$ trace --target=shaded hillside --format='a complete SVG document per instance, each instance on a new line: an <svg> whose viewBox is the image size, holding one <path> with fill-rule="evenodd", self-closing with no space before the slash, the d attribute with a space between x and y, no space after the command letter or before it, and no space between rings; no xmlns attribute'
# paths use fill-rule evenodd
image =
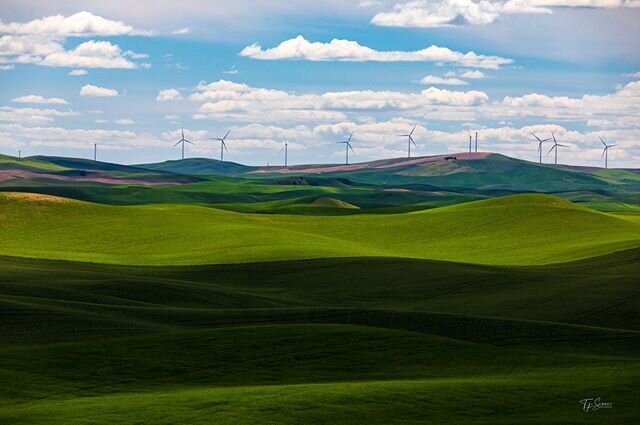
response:
<svg viewBox="0 0 640 425"><path fill-rule="evenodd" d="M138 167L105 162L89 160L90 159L50 156L35 156L27 158L29 159L58 166L67 169L94 171L116 172L127 173L143 173L148 171Z"/></svg>
<svg viewBox="0 0 640 425"><path fill-rule="evenodd" d="M553 192L558 191L608 189L616 182L609 181L592 174L560 168L551 165L539 164L507 157L496 154L490 154L483 158L467 160L467 159L440 160L416 164L373 170L369 169L339 173L353 180L376 184L396 184L396 185L421 183L449 189L499 190Z"/></svg>
<svg viewBox="0 0 640 425"><path fill-rule="evenodd" d="M131 267L0 257L0 354L2 385L0 389L0 422L10 424L178 424L329 423L406 424L431 423L510 425L532 417L532 424L602 423L636 423L634 391L640 376L637 290L638 251L630 251L582 262L532 268L491 267L427 261L364 258L190 267ZM577 400L593 393L614 401L616 408L586 416Z"/></svg>
<svg viewBox="0 0 640 425"><path fill-rule="evenodd" d="M195 177L164 172L117 164L74 158L43 156L36 156L24 158L18 158L6 156L0 156L0 185L6 187L39 189L60 188L60 194L64 193L64 187L89 187L93 184L101 185L138 185L142 186L153 185L178 184L192 183L199 180Z"/></svg>
<svg viewBox="0 0 640 425"><path fill-rule="evenodd" d="M206 158L188 158L180 160L171 160L159 163L141 164L136 166L138 167L153 170L184 174L203 175L233 175L240 174L252 171L254 167L247 166L232 162Z"/></svg>

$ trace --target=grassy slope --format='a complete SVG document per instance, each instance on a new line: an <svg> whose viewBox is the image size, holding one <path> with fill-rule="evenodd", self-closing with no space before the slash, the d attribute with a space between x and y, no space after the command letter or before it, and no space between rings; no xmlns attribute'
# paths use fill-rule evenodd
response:
<svg viewBox="0 0 640 425"><path fill-rule="evenodd" d="M200 207L173 205L151 205L128 207L111 207L58 198L44 199L2 194L1 198L0 254L7 255L126 264L192 264L260 261L349 256L392 256L439 259L473 263L498 264L545 264L589 257L640 245L640 226L635 222L596 212L547 195L521 195L481 201L407 214L342 216L309 216L244 214Z"/></svg>
<svg viewBox="0 0 640 425"><path fill-rule="evenodd" d="M145 164L141 164L136 167L145 168L150 170L165 171L175 173L197 175L227 175L240 174L253 170L253 167L248 166L228 161L222 162L218 160L206 158L189 158L180 160L171 160L159 163Z"/></svg>
<svg viewBox="0 0 640 425"><path fill-rule="evenodd" d="M531 320L586 326L579 331L585 335L596 332L590 328L640 330L637 278L640 249L568 264L522 268L464 265L454 263L398 259L339 259L251 264L153 268L74 263L0 257L2 321L2 341L7 344L60 342L170 331L227 324L301 322L354 323L434 332L440 335L496 343L500 335L511 331L562 339L564 331L549 335L548 326ZM518 320L521 328L513 328L505 320Z"/></svg>
<svg viewBox="0 0 640 425"><path fill-rule="evenodd" d="M5 382L14 383L3 390L4 401L0 406L0 419L8 423L122 424L219 423L423 423L427 420L450 424L471 423L586 423L593 420L580 411L578 400L594 392L607 400L614 400L616 410L600 412L596 419L601 423L631 423L635 417L633 391L640 374L639 362L625 359L584 356L577 354L555 355L489 347L406 332L344 326L312 326L306 325L233 328L165 336L0 352L5 365ZM25 372L13 374L26 361L32 366ZM36 401L19 403L26 396ZM28 394L14 394L17 388Z"/></svg>
<svg viewBox="0 0 640 425"><path fill-rule="evenodd" d="M492 154L483 159L473 160L440 161L397 168L378 170L367 169L359 171L339 173L356 181L375 183L399 184L424 183L444 188L471 188L476 189L503 188L511 190L542 191L561 191L600 188L606 188L611 183L591 174L561 168L546 164L542 165L497 154Z"/></svg>
<svg viewBox="0 0 640 425"><path fill-rule="evenodd" d="M34 158L23 158L19 159L15 157L0 154L0 169L16 169L40 171L60 171L67 170L68 168Z"/></svg>
<svg viewBox="0 0 640 425"><path fill-rule="evenodd" d="M338 259L265 264L159 268L142 268L0 257L0 311L3 323L0 338L0 423L39 423L327 423L470 423L503 424L522 423L633 423L637 416L632 392L640 376L640 334L625 329L638 329L637 293L638 249L577 263L530 268L491 267L396 259ZM586 417L577 402L582 398L597 395L614 402L615 409ZM526 321L522 318L591 325L587 327ZM494 315L502 319L458 315L454 313ZM441 310L447 314L409 312L405 310Z"/></svg>

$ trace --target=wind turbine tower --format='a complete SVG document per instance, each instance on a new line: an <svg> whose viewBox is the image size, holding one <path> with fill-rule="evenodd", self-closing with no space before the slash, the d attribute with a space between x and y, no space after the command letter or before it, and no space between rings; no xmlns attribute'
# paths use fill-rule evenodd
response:
<svg viewBox="0 0 640 425"><path fill-rule="evenodd" d="M616 146L618 146L614 144L612 145L607 145L601 137L600 136L600 140L604 146L603 152L601 156L601 159L604 155L605 161L605 168L608 168L608 149Z"/></svg>
<svg viewBox="0 0 640 425"><path fill-rule="evenodd" d="M97 161L97 143L94 143L94 153L93 160L96 161Z"/></svg>
<svg viewBox="0 0 640 425"><path fill-rule="evenodd" d="M551 151L555 150L555 160L554 164L557 165L558 155L558 148L561 147L568 147L565 145L559 144L557 141L553 132L551 132L553 141L554 141L554 144L547 154L551 153Z"/></svg>
<svg viewBox="0 0 640 425"><path fill-rule="evenodd" d="M541 139L536 135L533 133L530 134L538 141L538 149L539 159L539 163L542 164L542 159L543 143L548 141L552 139L549 138L545 139Z"/></svg>
<svg viewBox="0 0 640 425"><path fill-rule="evenodd" d="M478 150L478 133L476 130L475 135L475 151L477 154Z"/></svg>
<svg viewBox="0 0 640 425"><path fill-rule="evenodd" d="M345 149L346 157L345 164L348 165L349 163L349 149L351 149L351 151L355 153L351 145L352 135L353 137L353 132L352 132L347 140L340 142L336 142L339 144L345 144Z"/></svg>
<svg viewBox="0 0 640 425"><path fill-rule="evenodd" d="M408 139L408 158L411 158L411 145L413 142L413 145L417 147L417 145L414 140L412 136L417 126L418 125L414 125L411 131L407 134L399 135L399 137L407 137Z"/></svg>
<svg viewBox="0 0 640 425"><path fill-rule="evenodd" d="M284 166L287 167L288 165L288 141L285 140L284 145L281 149L280 152L283 152L284 150Z"/></svg>
<svg viewBox="0 0 640 425"><path fill-rule="evenodd" d="M224 151L228 151L225 141L230 132L230 130L227 132L224 137L220 138L212 138L212 140L216 140L221 142L220 150L220 161L223 162L224 160Z"/></svg>
<svg viewBox="0 0 640 425"><path fill-rule="evenodd" d="M174 146L174 147L178 145L178 144L182 144L182 154L181 158L184 159L185 145L185 143L188 143L193 145L193 143L186 139L184 135L184 131L182 127L181 130L181 138Z"/></svg>

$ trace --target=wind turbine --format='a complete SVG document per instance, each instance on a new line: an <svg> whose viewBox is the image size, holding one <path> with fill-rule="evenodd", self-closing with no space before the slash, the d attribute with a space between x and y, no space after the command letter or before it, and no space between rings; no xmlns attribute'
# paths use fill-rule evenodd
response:
<svg viewBox="0 0 640 425"><path fill-rule="evenodd" d="M346 159L345 164L348 165L349 163L349 149L351 149L351 151L355 153L351 145L352 135L353 137L353 133L352 131L348 139L344 141L340 142L336 142L339 144L345 144Z"/></svg>
<svg viewBox="0 0 640 425"><path fill-rule="evenodd" d="M281 153L283 150L285 155L284 158L284 166L287 167L288 165L288 141L284 140L284 145L279 152Z"/></svg>
<svg viewBox="0 0 640 425"><path fill-rule="evenodd" d="M475 151L477 154L478 150L478 133L476 130L475 135Z"/></svg>
<svg viewBox="0 0 640 425"><path fill-rule="evenodd" d="M538 147L539 159L540 165L542 162L542 154L543 148L542 150L543 143L548 141L552 139L549 138L545 139L541 139L536 135L532 132L531 135L535 138L536 138L538 142Z"/></svg>
<svg viewBox="0 0 640 425"><path fill-rule="evenodd" d="M184 131L182 127L181 129L181 138L174 146L174 147L178 145L178 144L182 144L182 159L184 159L184 153L185 143L188 143L193 145L193 143L186 139L184 135Z"/></svg>
<svg viewBox="0 0 640 425"><path fill-rule="evenodd" d="M224 160L224 151L226 151L228 152L225 141L230 132L230 130L227 132L223 138L212 138L212 140L216 140L221 142L220 151L220 161L223 162Z"/></svg>
<svg viewBox="0 0 640 425"><path fill-rule="evenodd" d="M399 135L399 137L407 137L408 139L408 158L411 158L411 145L413 142L413 145L417 147L417 145L414 140L412 136L417 126L415 124L410 132L411 133Z"/></svg>
<svg viewBox="0 0 640 425"><path fill-rule="evenodd" d="M605 168L608 168L608 149L614 147L618 145L607 145L601 137L599 137L600 140L604 146L603 152L601 156L601 159L604 155L605 161Z"/></svg>
<svg viewBox="0 0 640 425"><path fill-rule="evenodd" d="M554 144L547 154L547 155L552 152L551 151L555 150L555 165L557 165L558 149L558 147L566 147L568 146L557 143L555 136L553 132L551 132L553 141L554 141Z"/></svg>
<svg viewBox="0 0 640 425"><path fill-rule="evenodd" d="M93 160L96 161L97 161L97 143L94 143L94 155Z"/></svg>
<svg viewBox="0 0 640 425"><path fill-rule="evenodd" d="M472 137L470 132L468 132L469 136L469 155L472 151Z"/></svg>

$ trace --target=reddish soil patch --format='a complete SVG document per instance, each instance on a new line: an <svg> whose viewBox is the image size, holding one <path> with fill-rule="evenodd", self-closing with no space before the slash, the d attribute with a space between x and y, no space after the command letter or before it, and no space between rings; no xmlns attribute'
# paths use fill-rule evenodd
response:
<svg viewBox="0 0 640 425"><path fill-rule="evenodd" d="M461 153L432 156L415 158L400 162L396 162L392 164L388 164L375 167L379 169L399 167L420 164L440 161L453 157L460 160L474 160L483 159L487 157L490 153L482 152L474 152L470 153Z"/></svg>
<svg viewBox="0 0 640 425"><path fill-rule="evenodd" d="M486 158L491 153L487 152L474 152L470 153L457 153L433 156L427 156L408 159L387 159L368 162L345 165L320 165L300 166L264 169L259 169L251 173L280 173L284 174L293 173L298 173L315 174L337 172L361 170L362 169L385 169L441 161L449 157L454 157L461 160L474 160Z"/></svg>
<svg viewBox="0 0 640 425"><path fill-rule="evenodd" d="M301 173L314 174L335 172L344 171L350 171L367 168L369 167L369 163L356 163L358 164L340 165L328 165L306 166L301 166L272 169L259 169L250 173L280 173L284 174L295 173Z"/></svg>
<svg viewBox="0 0 640 425"><path fill-rule="evenodd" d="M0 181L7 181L19 179L44 179L77 182L91 182L107 184L157 185L178 184L183 183L177 179L173 180L165 179L144 178L116 177L108 174L100 173L88 173L82 176L71 176L49 173L43 173L24 170L13 170L0 170Z"/></svg>

